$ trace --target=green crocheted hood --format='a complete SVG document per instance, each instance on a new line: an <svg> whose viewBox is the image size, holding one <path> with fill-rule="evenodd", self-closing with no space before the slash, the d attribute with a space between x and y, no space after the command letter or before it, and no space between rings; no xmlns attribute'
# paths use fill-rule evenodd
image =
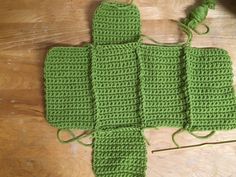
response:
<svg viewBox="0 0 236 177"><path fill-rule="evenodd" d="M185 44L181 45L177 44L173 46L144 44L141 39L140 28L140 16L137 6L103 2L97 9L93 18L93 43L84 47L55 47L49 51L46 59L44 71L45 83L46 116L49 123L57 128L66 129L74 128L88 130L92 130L94 139L93 146L93 168L97 177L140 177L145 176L146 162L146 153L145 140L142 134L143 128L156 127L174 127L186 129L190 132L200 130L223 130L236 128L236 104L234 92L232 85L232 76L231 60L226 50L218 48L195 48Z"/></svg>

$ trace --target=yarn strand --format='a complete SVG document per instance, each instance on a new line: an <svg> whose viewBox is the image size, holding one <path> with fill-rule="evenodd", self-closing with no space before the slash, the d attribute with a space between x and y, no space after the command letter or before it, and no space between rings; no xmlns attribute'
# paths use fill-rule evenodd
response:
<svg viewBox="0 0 236 177"><path fill-rule="evenodd" d="M151 37L147 35L143 34L141 34L141 37L145 38L153 42L157 45L171 46L175 46L190 45L192 40L192 33L189 27L184 24L184 23L171 19L171 21L177 23L178 25L181 29L187 36L187 40L185 42L177 43L161 43L157 41Z"/></svg>
<svg viewBox="0 0 236 177"><path fill-rule="evenodd" d="M93 131L92 131L88 133L84 133L80 135L76 136L70 129L58 129L57 134L57 139L58 139L60 143L65 144L70 143L76 141L80 144L86 146L92 146L92 143L88 144L81 141L80 140L86 137L87 137L93 133ZM60 135L62 131L66 131L72 138L67 140L63 140L60 136Z"/></svg>
<svg viewBox="0 0 236 177"><path fill-rule="evenodd" d="M236 143L236 140L227 140L227 141L211 142L202 143L198 144L190 145L178 147L168 148L153 150L151 151L152 153L161 152L175 150L185 149L197 147L208 145L216 145L223 144Z"/></svg>
<svg viewBox="0 0 236 177"><path fill-rule="evenodd" d="M201 32L196 29L192 29L195 33L199 35L203 35L208 34L210 30L208 25L204 24L201 24L207 29L205 31Z"/></svg>
<svg viewBox="0 0 236 177"><path fill-rule="evenodd" d="M214 135L215 133L215 131L212 131L206 135L203 136L197 135L190 131L188 131L188 133L196 138L201 139L206 139ZM175 138L177 134L181 133L182 132L186 130L183 128L181 128L179 129L172 134L172 142L177 146L175 147L180 148L180 146L177 142Z"/></svg>
<svg viewBox="0 0 236 177"><path fill-rule="evenodd" d="M174 148L170 148L158 150L154 150L151 152L155 152L167 150L172 149L170 150L175 149L182 149L188 147L193 147L191 146L195 147L195 145L185 146L180 146L177 142L175 138L177 134L178 134L184 131L185 129L183 128L181 128L179 129L172 134L172 142L177 146ZM197 135L192 132L189 131L190 134L195 137L199 139L206 139L214 135L215 133L215 131L211 131L209 134L202 136ZM202 143L203 145L205 144L209 144L207 143Z"/></svg>
<svg viewBox="0 0 236 177"><path fill-rule="evenodd" d="M181 128L179 129L172 134L172 141L176 146L177 148L181 148L180 147L175 138L177 134L181 133L181 132L185 130L182 128Z"/></svg>
<svg viewBox="0 0 236 177"><path fill-rule="evenodd" d="M215 131L212 131L208 134L203 136L197 135L192 132L189 131L190 134L195 137L199 139L205 139L210 137L214 135L215 133Z"/></svg>

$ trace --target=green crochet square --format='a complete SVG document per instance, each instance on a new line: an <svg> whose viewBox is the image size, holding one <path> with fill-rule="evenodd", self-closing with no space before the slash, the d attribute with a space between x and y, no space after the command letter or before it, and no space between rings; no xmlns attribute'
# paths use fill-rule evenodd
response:
<svg viewBox="0 0 236 177"><path fill-rule="evenodd" d="M141 119L139 113L139 104L141 104L139 101L139 81L138 68L139 62L137 59L136 49L137 43L130 43L126 44L120 45L115 45L97 46L92 49L92 73L93 87L95 96L96 104L96 129L108 129L124 127L141 127Z"/></svg>
<svg viewBox="0 0 236 177"><path fill-rule="evenodd" d="M121 128L119 129L107 130L103 131L99 131L95 132L94 138L95 138L94 142L93 163L93 167L96 177L145 177L146 164L147 160L146 155L146 147L145 142L140 129L136 128Z"/></svg>
<svg viewBox="0 0 236 177"><path fill-rule="evenodd" d="M140 13L136 5L131 5L127 6L127 4L102 2L97 8L94 15L93 20L93 29L92 33L93 39L93 44L97 45L110 44L122 44L130 42L134 42L138 40L139 39L141 34L141 30Z"/></svg>
<svg viewBox="0 0 236 177"><path fill-rule="evenodd" d="M91 90L91 82L89 77L91 70L89 53L90 49L87 47L82 48L78 47L55 47L50 50L47 55L44 69L45 87L46 117L49 123L54 126L58 128L77 128L82 129L89 130L93 129L94 125L94 115L93 100Z"/></svg>

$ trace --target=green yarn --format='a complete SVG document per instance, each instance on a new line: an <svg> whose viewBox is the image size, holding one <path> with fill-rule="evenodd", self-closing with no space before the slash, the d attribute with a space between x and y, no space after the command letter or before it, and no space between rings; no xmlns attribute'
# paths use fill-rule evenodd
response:
<svg viewBox="0 0 236 177"><path fill-rule="evenodd" d="M205 20L206 17L208 13L208 9L214 9L216 4L216 0L203 0L202 4L191 11L189 15L183 20L184 25L185 24L200 35L201 33L196 30L196 27ZM205 25L206 29L206 31L202 33L203 35L204 34L208 33L209 29L208 26Z"/></svg>
<svg viewBox="0 0 236 177"><path fill-rule="evenodd" d="M214 9L215 9L216 4L216 0L203 0L203 4L205 4L209 7L207 8Z"/></svg>
<svg viewBox="0 0 236 177"><path fill-rule="evenodd" d="M189 132L191 135L199 139L205 139L210 137L214 135L215 133L215 131L212 131L206 135L200 136L202 135L198 135L192 132Z"/></svg>
<svg viewBox="0 0 236 177"><path fill-rule="evenodd" d="M141 33L141 37L145 38L153 42L157 45L164 46L182 46L184 45L189 46L191 44L192 38L192 33L188 27L184 24L178 21L172 20L170 21L172 21L178 24L178 25L185 34L186 32L187 38L188 39L184 42L174 43L160 43L154 39L149 36L142 34Z"/></svg>
<svg viewBox="0 0 236 177"><path fill-rule="evenodd" d="M92 131L88 133L84 133L80 135L76 136L72 131L73 130L65 129L58 129L57 133L57 137L60 143L66 144L71 142L76 141L80 144L84 145L85 146L92 146L92 144L88 144L81 141L81 139L85 138L89 136L94 132ZM67 140L65 140L61 139L60 134L63 130L64 131L68 133L72 138Z"/></svg>
<svg viewBox="0 0 236 177"><path fill-rule="evenodd" d="M195 29L199 23L200 23L204 20L208 13L208 6L203 4L204 5L201 5L194 9L190 14L185 20L184 23L188 26L193 29Z"/></svg>
<svg viewBox="0 0 236 177"><path fill-rule="evenodd" d="M180 128L178 132L173 134L173 142L176 142L174 136L181 131L186 130L196 137L203 138L191 133L195 131L208 131L227 130L236 128L236 104L234 91L232 85L232 63L226 50L218 48L197 48L191 47L192 34L188 25L179 23L180 27L188 35L188 39L185 43L169 45L157 44L151 45L142 43L140 16L137 6L103 2L97 9L93 18L93 43L82 47L56 47L50 50L47 55L44 68L45 88L46 116L49 123L54 126L63 130L58 131L58 138L63 144L75 141L84 142L80 141L89 134L75 136L71 129L75 128L92 131L93 143L93 169L97 177L145 177L147 154L145 144L146 139L143 132L144 128L161 127L173 127ZM73 139L65 140L61 139L60 131L66 131ZM204 1L210 9L209 1Z"/></svg>
<svg viewBox="0 0 236 177"><path fill-rule="evenodd" d="M202 136L192 133L194 132L189 131L189 135L190 134L195 137L199 139L206 139L214 135L215 133L215 131L212 131L206 135ZM175 147L180 148L179 144L177 142L175 139L176 135L184 131L186 129L183 128L181 128L179 129L172 134L172 142L177 146ZM154 151L155 153L155 150Z"/></svg>
<svg viewBox="0 0 236 177"><path fill-rule="evenodd" d="M225 144L236 143L236 140L228 140L224 141L210 142L208 142L198 144L183 146L179 147L167 148L155 150L150 151L153 153L160 152L176 150L185 149L189 149L187 148L191 149L197 147L208 145L220 145Z"/></svg>

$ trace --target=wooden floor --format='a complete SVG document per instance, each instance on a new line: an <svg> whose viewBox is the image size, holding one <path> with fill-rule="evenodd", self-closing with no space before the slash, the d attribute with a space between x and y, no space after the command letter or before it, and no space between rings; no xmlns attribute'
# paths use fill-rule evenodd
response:
<svg viewBox="0 0 236 177"><path fill-rule="evenodd" d="M0 177L94 177L91 165L91 149L75 143L65 145L58 142L56 138L56 129L52 127L46 122L44 117L43 64L47 50L54 46L64 46L79 45L83 42L91 41L91 19L94 11L100 1L88 0L0 0ZM148 148L148 162L147 177L236 177L236 144L218 145L182 150L163 152L152 154L150 150L175 146L171 141L171 135L176 129L162 128L158 130L147 130L145 133L151 144ZM144 34L149 35L161 42L176 42L184 39L176 24L168 19L179 19L185 17L185 12L198 1L190 0L135 0L135 4L140 8L142 21L142 30ZM194 35L193 46L202 47L220 47L227 50L232 58L234 71L236 75L236 1L223 0L218 3L215 11L211 10L206 21L211 30L209 34L201 36ZM236 135L236 130L225 132L217 132L215 136L206 140L199 140L185 133L180 134L177 138L179 143L183 145L211 141L235 139ZM236 77L233 84L236 85Z"/></svg>

